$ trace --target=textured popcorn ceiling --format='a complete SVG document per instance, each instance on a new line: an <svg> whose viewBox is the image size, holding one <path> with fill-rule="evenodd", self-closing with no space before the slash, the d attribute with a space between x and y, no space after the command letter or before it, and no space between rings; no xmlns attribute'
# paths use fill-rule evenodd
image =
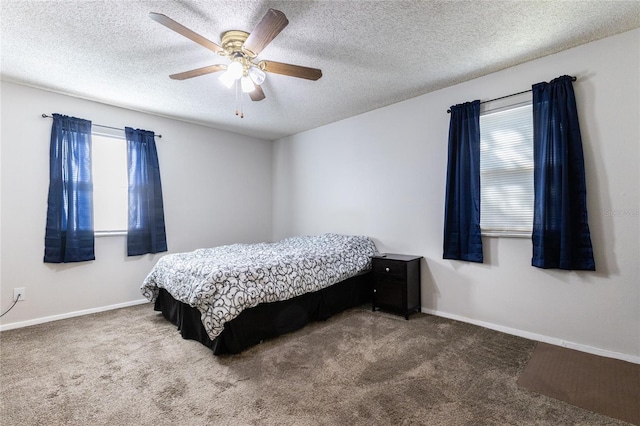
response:
<svg viewBox="0 0 640 426"><path fill-rule="evenodd" d="M234 1L140 1L136 0L80 1L1 1L1 79L89 99L270 140L296 133L397 102L604 37L640 27L640 1ZM263 87L267 99L255 103L244 97L245 119L234 116L234 92L224 87L213 74L182 81L171 80L167 75L213 64L229 62L223 58L148 18L149 11L162 13L219 45L221 32L232 29L251 31L270 7L283 11L290 23L257 58L321 68L324 76L316 82L269 73ZM100 117L86 117L99 123Z"/></svg>

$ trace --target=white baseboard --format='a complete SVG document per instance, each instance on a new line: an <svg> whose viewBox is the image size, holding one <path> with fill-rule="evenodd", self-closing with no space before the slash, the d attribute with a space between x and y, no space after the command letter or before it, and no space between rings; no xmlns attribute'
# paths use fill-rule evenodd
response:
<svg viewBox="0 0 640 426"><path fill-rule="evenodd" d="M147 303L151 303L146 299L140 299L138 300L95 308L72 312L56 315L38 318L30 320L0 325L0 332L2 331L25 327L69 318L91 314L111 310Z"/></svg>
<svg viewBox="0 0 640 426"><path fill-rule="evenodd" d="M621 360L637 364L640 364L640 356L637 356L610 351L572 342L568 342L561 339L556 338L498 325L461 316L440 311L425 308L421 308L421 312L433 315L476 325L486 328L521 337L558 346L564 347L592 354Z"/></svg>
<svg viewBox="0 0 640 426"><path fill-rule="evenodd" d="M630 355L601 349L560 339L486 322L440 311L425 308L421 308L421 312L476 325L486 328L536 341L547 343L592 354L621 360L638 364L640 364L640 356ZM140 299L134 301L67 313L18 322L0 325L0 331L10 330L53 321L101 312L116 309L147 303L150 302L146 299Z"/></svg>

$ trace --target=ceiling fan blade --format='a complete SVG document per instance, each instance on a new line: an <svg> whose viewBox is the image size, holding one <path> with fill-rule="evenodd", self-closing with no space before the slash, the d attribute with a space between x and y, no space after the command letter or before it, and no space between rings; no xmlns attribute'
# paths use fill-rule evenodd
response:
<svg viewBox="0 0 640 426"><path fill-rule="evenodd" d="M272 61L260 61L259 65L261 69L267 72L312 80L317 80L322 77L322 71L319 69L312 68L295 65Z"/></svg>
<svg viewBox="0 0 640 426"><path fill-rule="evenodd" d="M249 95L253 102L254 101L259 101L265 99L265 95L260 85L256 85L254 90L251 92L249 92Z"/></svg>
<svg viewBox="0 0 640 426"><path fill-rule="evenodd" d="M183 80L195 77L212 73L226 69L226 65L222 64L213 65L192 70L180 73L170 75L169 78L176 80Z"/></svg>
<svg viewBox="0 0 640 426"><path fill-rule="evenodd" d="M283 12L273 9L269 9L268 11L243 44L243 49L252 55L257 56L282 30L287 26L289 22Z"/></svg>
<svg viewBox="0 0 640 426"><path fill-rule="evenodd" d="M224 52L224 49L215 43L209 40L187 28L168 17L159 13L150 12L149 15L152 19L172 30L197 43L208 49L209 49L217 53Z"/></svg>

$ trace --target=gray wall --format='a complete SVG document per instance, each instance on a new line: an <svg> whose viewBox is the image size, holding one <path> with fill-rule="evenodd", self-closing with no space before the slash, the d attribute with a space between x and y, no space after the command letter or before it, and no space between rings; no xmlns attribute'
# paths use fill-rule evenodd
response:
<svg viewBox="0 0 640 426"><path fill-rule="evenodd" d="M640 30L634 30L377 110L276 141L274 149L274 237L331 232L371 235L381 251L422 255L422 302L425 311L552 343L624 359L640 362L639 185ZM578 76L575 87L582 132L587 175L589 220L598 272L571 272L531 268L531 240L527 239L483 237L485 264L477 264L441 259L449 115L445 112L450 105L477 99L491 99L530 88L532 84L566 74Z"/></svg>
<svg viewBox="0 0 640 426"><path fill-rule="evenodd" d="M272 142L266 141L119 108L9 83L2 82L1 175L1 306L4 311L10 306L14 287L26 287L26 300L17 304L2 320L3 329L141 302L140 285L152 267L162 254L126 257L126 236L101 237L96 239L96 261L71 264L44 264L43 258L49 166L48 159L51 119L42 119L39 114L56 112L88 119L95 123L117 127L129 126L151 130L163 135L157 142L162 178L168 246L171 253L237 242L259 242L271 239L272 220L271 215Z"/></svg>

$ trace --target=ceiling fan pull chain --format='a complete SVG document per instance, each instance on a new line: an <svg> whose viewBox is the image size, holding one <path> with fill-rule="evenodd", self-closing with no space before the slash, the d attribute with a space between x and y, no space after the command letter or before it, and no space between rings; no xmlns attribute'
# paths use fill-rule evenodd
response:
<svg viewBox="0 0 640 426"><path fill-rule="evenodd" d="M244 118L243 107L243 100L242 91L239 91L240 107L240 118Z"/></svg>
<svg viewBox="0 0 640 426"><path fill-rule="evenodd" d="M239 79L237 80L236 81L235 87L236 103L236 115L240 115L240 118L244 118L242 99L242 93L243 93L241 89L240 79Z"/></svg>
<svg viewBox="0 0 640 426"><path fill-rule="evenodd" d="M239 94L238 96L239 88L239 83L237 79L234 84L235 94L235 104L236 108L235 115L238 116L239 114Z"/></svg>

